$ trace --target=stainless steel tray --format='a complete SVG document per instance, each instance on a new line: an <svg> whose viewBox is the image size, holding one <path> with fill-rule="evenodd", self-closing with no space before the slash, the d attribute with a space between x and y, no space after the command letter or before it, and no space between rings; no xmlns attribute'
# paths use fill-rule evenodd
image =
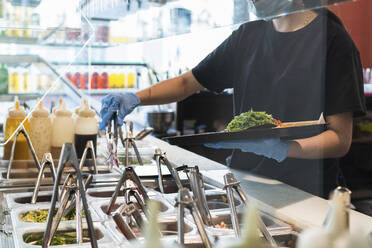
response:
<svg viewBox="0 0 372 248"><path fill-rule="evenodd" d="M116 240L107 229L107 228L100 223L94 221L94 227L98 234L98 238L97 242L99 247L116 247L119 245ZM44 232L47 226L41 227L29 227L21 229L14 229L14 236L15 246L21 248L31 248L40 247L42 246L31 245L24 242L24 235L28 233ZM58 230L68 230L72 229L75 230L75 224L65 223L61 223ZM75 244L60 246L49 246L52 247L61 247L65 248L80 247L91 247L89 243L84 243L79 246ZM83 228L87 228L84 222L83 224Z"/></svg>
<svg viewBox="0 0 372 248"><path fill-rule="evenodd" d="M48 209L50 208L50 204L42 203L44 204L32 204L25 206L21 208L17 208L11 209L11 213L12 224L14 228L19 229L17 228L38 227L45 227L45 223L35 223L22 221L19 216L21 214L38 209ZM95 222L102 221L102 220L96 212L94 208L90 204L89 208L91 215L93 221ZM71 220L69 221L61 221L61 223L68 223L72 224L75 223L75 220ZM82 221L84 222L87 220L84 218L82 218Z"/></svg>

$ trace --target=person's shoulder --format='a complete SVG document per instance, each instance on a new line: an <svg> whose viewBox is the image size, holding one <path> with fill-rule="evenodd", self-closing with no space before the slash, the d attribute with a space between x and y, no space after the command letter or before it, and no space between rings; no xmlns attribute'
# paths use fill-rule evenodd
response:
<svg viewBox="0 0 372 248"><path fill-rule="evenodd" d="M259 20L255 21L251 21L241 24L237 30L239 32L251 32L256 30L260 30L261 28L267 24L267 22L262 20Z"/></svg>
<svg viewBox="0 0 372 248"><path fill-rule="evenodd" d="M252 21L241 24L236 30L235 29L232 35L236 37L234 38L246 40L247 39L253 38L258 36L258 34L264 30L264 26L268 23L265 21L260 20L256 21Z"/></svg>
<svg viewBox="0 0 372 248"><path fill-rule="evenodd" d="M334 48L338 50L340 49L344 52L358 52L358 50L354 42L350 36L348 32L343 25L329 18L328 17L327 28L327 36L328 46L330 49Z"/></svg>

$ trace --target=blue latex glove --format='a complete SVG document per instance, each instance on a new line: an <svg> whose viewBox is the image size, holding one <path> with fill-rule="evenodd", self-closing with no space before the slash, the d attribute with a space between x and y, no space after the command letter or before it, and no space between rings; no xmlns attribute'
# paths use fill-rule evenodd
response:
<svg viewBox="0 0 372 248"><path fill-rule="evenodd" d="M100 113L102 120L99 127L100 130L104 130L111 118L114 112L118 110L118 124L119 126L123 125L123 119L135 109L141 102L139 98L136 94L132 93L119 93L115 94L110 94L106 96L102 99L102 105Z"/></svg>
<svg viewBox="0 0 372 248"><path fill-rule="evenodd" d="M249 152L264 156L268 158L272 158L279 162L283 161L287 158L289 151L289 142L281 140L277 138L275 139L265 139L243 140L229 141L213 143L209 143L203 144L207 147L217 149L239 149L244 152Z"/></svg>

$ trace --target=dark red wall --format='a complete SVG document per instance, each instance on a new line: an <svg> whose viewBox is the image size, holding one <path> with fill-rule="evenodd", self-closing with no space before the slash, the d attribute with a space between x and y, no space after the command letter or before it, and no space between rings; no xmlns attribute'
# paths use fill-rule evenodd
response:
<svg viewBox="0 0 372 248"><path fill-rule="evenodd" d="M372 0L358 0L360 1L346 3L330 7L331 10L341 18L345 25L348 31L358 48L360 52L362 61L364 67L372 67Z"/></svg>

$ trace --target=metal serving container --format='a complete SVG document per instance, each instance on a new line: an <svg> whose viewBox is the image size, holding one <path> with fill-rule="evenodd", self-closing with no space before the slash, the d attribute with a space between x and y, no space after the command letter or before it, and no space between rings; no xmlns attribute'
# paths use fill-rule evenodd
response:
<svg viewBox="0 0 372 248"><path fill-rule="evenodd" d="M9 160L0 160L0 183L3 185L15 186L20 185L34 185L36 181L38 174L38 170L33 160L17 160L13 161L12 169L10 175L10 179L7 179L7 168L9 164ZM110 171L106 165L97 165L97 170L98 174L94 175L94 180L105 181L112 181L113 178L118 178L119 176L118 172L114 170ZM48 166L45 170L45 177L41 179L41 184L53 184L51 173ZM58 164L58 160L54 160L56 165ZM74 171L72 167L71 166L71 171ZM68 168L66 172L67 173L70 168Z"/></svg>
<svg viewBox="0 0 372 248"><path fill-rule="evenodd" d="M177 220L175 217L171 217L159 216L158 220L160 225L160 229L163 236L162 239L165 243L175 243L177 240ZM197 244L201 245L201 240L199 234L195 225L189 220L185 219L185 243L190 245L193 244ZM119 242L119 243L123 242L127 242L127 240L123 234L118 229L114 221L112 220L107 220L104 224L116 238ZM141 236L137 236L137 241L141 242L145 239ZM123 247L125 246L120 246Z"/></svg>
<svg viewBox="0 0 372 248"><path fill-rule="evenodd" d="M34 206L34 204L31 204L31 197L32 199L33 192L26 192L22 193L6 193L5 196L6 201L8 206L8 208L12 209L17 208L24 208L28 206ZM37 202L35 203L40 204L49 204L51 201L52 195L50 191L40 191L38 195Z"/></svg>
<svg viewBox="0 0 372 248"><path fill-rule="evenodd" d="M215 227L206 227L207 232L212 236L216 237L225 236L235 236L234 231L232 225L231 216L231 212L227 211L225 212L212 213L212 218L213 222L215 225L219 224L223 222L227 225L228 229L219 228ZM263 221L265 225L270 233L274 233L279 231L283 231L287 232L292 231L292 230L291 226L285 223L266 214L262 213L260 213ZM242 218L243 214L241 210L238 214L238 215L240 226L242 226L243 222Z"/></svg>
<svg viewBox="0 0 372 248"><path fill-rule="evenodd" d="M18 229L19 228L35 227L40 226L38 227L43 227L47 224L45 223L26 222L22 220L21 221L20 215L25 213L29 211L33 211L38 209L42 209L42 210L50 208L50 204L44 204L32 204L25 206L21 208L17 208L11 209L10 215L11 214L12 223L13 227ZM102 220L91 205L89 208L91 215L93 221L95 222L102 221ZM70 220L68 221L61 221L61 223L75 223L75 220ZM87 220L84 218L82 218L82 221L84 222Z"/></svg>
<svg viewBox="0 0 372 248"><path fill-rule="evenodd" d="M39 246L27 244L24 240L27 234L44 232L46 228L46 225L42 226L32 227L20 228L14 229L14 239L16 247L25 248L29 248L42 247ZM117 241L107 229L105 226L98 222L94 222L94 227L97 237L97 242L99 247L118 247L119 245ZM58 231L64 231L75 230L75 224L61 222L59 226ZM80 247L91 247L89 243L83 243L82 245L78 246L75 244L59 246L49 246L52 247L61 247L65 248ZM83 230L86 230L87 226L83 222Z"/></svg>
<svg viewBox="0 0 372 248"><path fill-rule="evenodd" d="M211 213L219 212L223 212L230 211L229 205L227 201L227 199L226 192L221 190L215 189L211 189L206 191L206 193L205 193L209 209ZM171 205L175 205L176 204L176 200L177 194L168 194L164 196L168 201L169 201ZM235 204L238 210L239 209L244 209L244 206L240 200L235 196Z"/></svg>
<svg viewBox="0 0 372 248"><path fill-rule="evenodd" d="M88 189L86 194L88 201L95 210L98 215L99 215L101 219L106 220L110 217L104 212L109 204L110 200L115 188L111 187L106 188L100 188ZM162 216L175 215L175 211L173 206L159 193L154 191L147 191L148 195L151 199L156 201L160 203L160 211L159 215ZM115 205L118 205L124 202L124 199L120 193Z"/></svg>
<svg viewBox="0 0 372 248"><path fill-rule="evenodd" d="M272 231L270 232L272 235L275 241L277 242L278 248L295 248L298 235L298 233L297 232L282 230L278 230L280 231ZM233 235L226 235L224 236L219 236L215 241L214 247L224 247L223 243L224 244L228 243L231 244L235 243L237 241L235 236Z"/></svg>

